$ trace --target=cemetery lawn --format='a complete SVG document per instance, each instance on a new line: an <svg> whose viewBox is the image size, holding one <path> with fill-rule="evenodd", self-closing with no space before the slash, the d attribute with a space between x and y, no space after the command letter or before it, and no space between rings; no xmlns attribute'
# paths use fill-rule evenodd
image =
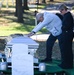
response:
<svg viewBox="0 0 74 75"><path fill-rule="evenodd" d="M21 33L22 34L28 34L35 26L35 12L33 11L38 10L36 8L31 10L25 10L23 16L24 23L18 23L17 21L17 17L13 15L15 15L15 8L8 8L8 9L4 7L5 8L1 8L0 13L0 36L9 36L11 34ZM45 5L43 5L45 4L41 5L37 8L41 9L44 8ZM44 28L44 33L46 31ZM41 29L40 33L42 31Z"/></svg>
<svg viewBox="0 0 74 75"><path fill-rule="evenodd" d="M20 34L18 33L23 34L24 34L24 35L29 33L35 26L35 15L34 17L35 13L34 11L38 9L35 8L36 9L25 10L23 15L24 23L18 23L17 21L17 17L13 16L15 15L15 8L14 7L12 8L8 8L8 9L4 7L4 9L3 7L0 11L0 36L8 36L12 34ZM46 54L46 41L40 41L36 40L39 44L39 48L36 54L35 55L36 57L41 59L45 58ZM58 42L56 42L53 48L54 52L53 50L53 58L60 59L60 51L59 47ZM39 34L43 34L47 33L47 30L44 28L37 33ZM5 42L0 42L0 48L1 46L0 50L3 50L4 48L3 49L4 45L3 43ZM45 7L47 5L43 4L41 5L39 5L38 8L39 9L41 9ZM3 44L3 48L2 46ZM74 46L73 47L74 49Z"/></svg>

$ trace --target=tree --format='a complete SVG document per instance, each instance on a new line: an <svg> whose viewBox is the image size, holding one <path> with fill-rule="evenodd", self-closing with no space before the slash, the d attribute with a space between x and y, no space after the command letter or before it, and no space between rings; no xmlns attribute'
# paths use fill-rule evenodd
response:
<svg viewBox="0 0 74 75"><path fill-rule="evenodd" d="M42 0L42 3L46 3L46 0Z"/></svg>
<svg viewBox="0 0 74 75"><path fill-rule="evenodd" d="M28 5L27 0L23 0L23 10L26 9L24 10L29 10L29 9Z"/></svg>
<svg viewBox="0 0 74 75"><path fill-rule="evenodd" d="M15 16L17 16L18 20L18 22L22 23L23 21L23 11L22 4L22 0L16 0L16 9Z"/></svg>
<svg viewBox="0 0 74 75"><path fill-rule="evenodd" d="M17 4L17 0L16 0L16 4L15 9L16 7L15 15L17 18L17 8L18 8Z"/></svg>
<svg viewBox="0 0 74 75"><path fill-rule="evenodd" d="M55 0L50 0L52 2Z"/></svg>

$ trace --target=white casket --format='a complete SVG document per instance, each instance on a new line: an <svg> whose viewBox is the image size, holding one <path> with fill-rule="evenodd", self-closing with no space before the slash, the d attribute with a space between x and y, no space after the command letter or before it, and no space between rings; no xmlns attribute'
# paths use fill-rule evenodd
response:
<svg viewBox="0 0 74 75"><path fill-rule="evenodd" d="M26 36L21 36L13 38L11 40L7 42L5 49L5 53L7 60L7 62L11 62L12 50L12 46L15 44L26 44L28 47L28 54L32 55L33 57L34 55L34 54L37 50L39 46L39 44L32 39ZM35 62L39 61L34 58L34 60L37 60Z"/></svg>
<svg viewBox="0 0 74 75"><path fill-rule="evenodd" d="M34 58L34 54L39 46L39 44L32 39L26 36L21 36L13 38L11 40L7 42L5 49L5 53L7 61L7 63L11 63L12 64L11 68L12 66L12 75L34 75L34 67L33 63L38 63L38 59Z"/></svg>

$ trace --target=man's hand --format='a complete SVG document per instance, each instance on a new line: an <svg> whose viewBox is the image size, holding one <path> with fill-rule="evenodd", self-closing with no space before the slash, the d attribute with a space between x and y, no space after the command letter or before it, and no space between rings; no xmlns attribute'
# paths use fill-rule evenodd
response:
<svg viewBox="0 0 74 75"><path fill-rule="evenodd" d="M28 37L29 37L35 34L34 32L30 32L28 35Z"/></svg>

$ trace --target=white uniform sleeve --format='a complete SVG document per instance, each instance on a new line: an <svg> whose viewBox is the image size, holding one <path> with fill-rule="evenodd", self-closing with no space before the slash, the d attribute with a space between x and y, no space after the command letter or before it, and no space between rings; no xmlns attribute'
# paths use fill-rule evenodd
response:
<svg viewBox="0 0 74 75"><path fill-rule="evenodd" d="M52 22L53 18L54 17L50 17L50 15L46 14L48 15L44 15L44 19L42 23L41 21L32 31L37 32L44 27Z"/></svg>

